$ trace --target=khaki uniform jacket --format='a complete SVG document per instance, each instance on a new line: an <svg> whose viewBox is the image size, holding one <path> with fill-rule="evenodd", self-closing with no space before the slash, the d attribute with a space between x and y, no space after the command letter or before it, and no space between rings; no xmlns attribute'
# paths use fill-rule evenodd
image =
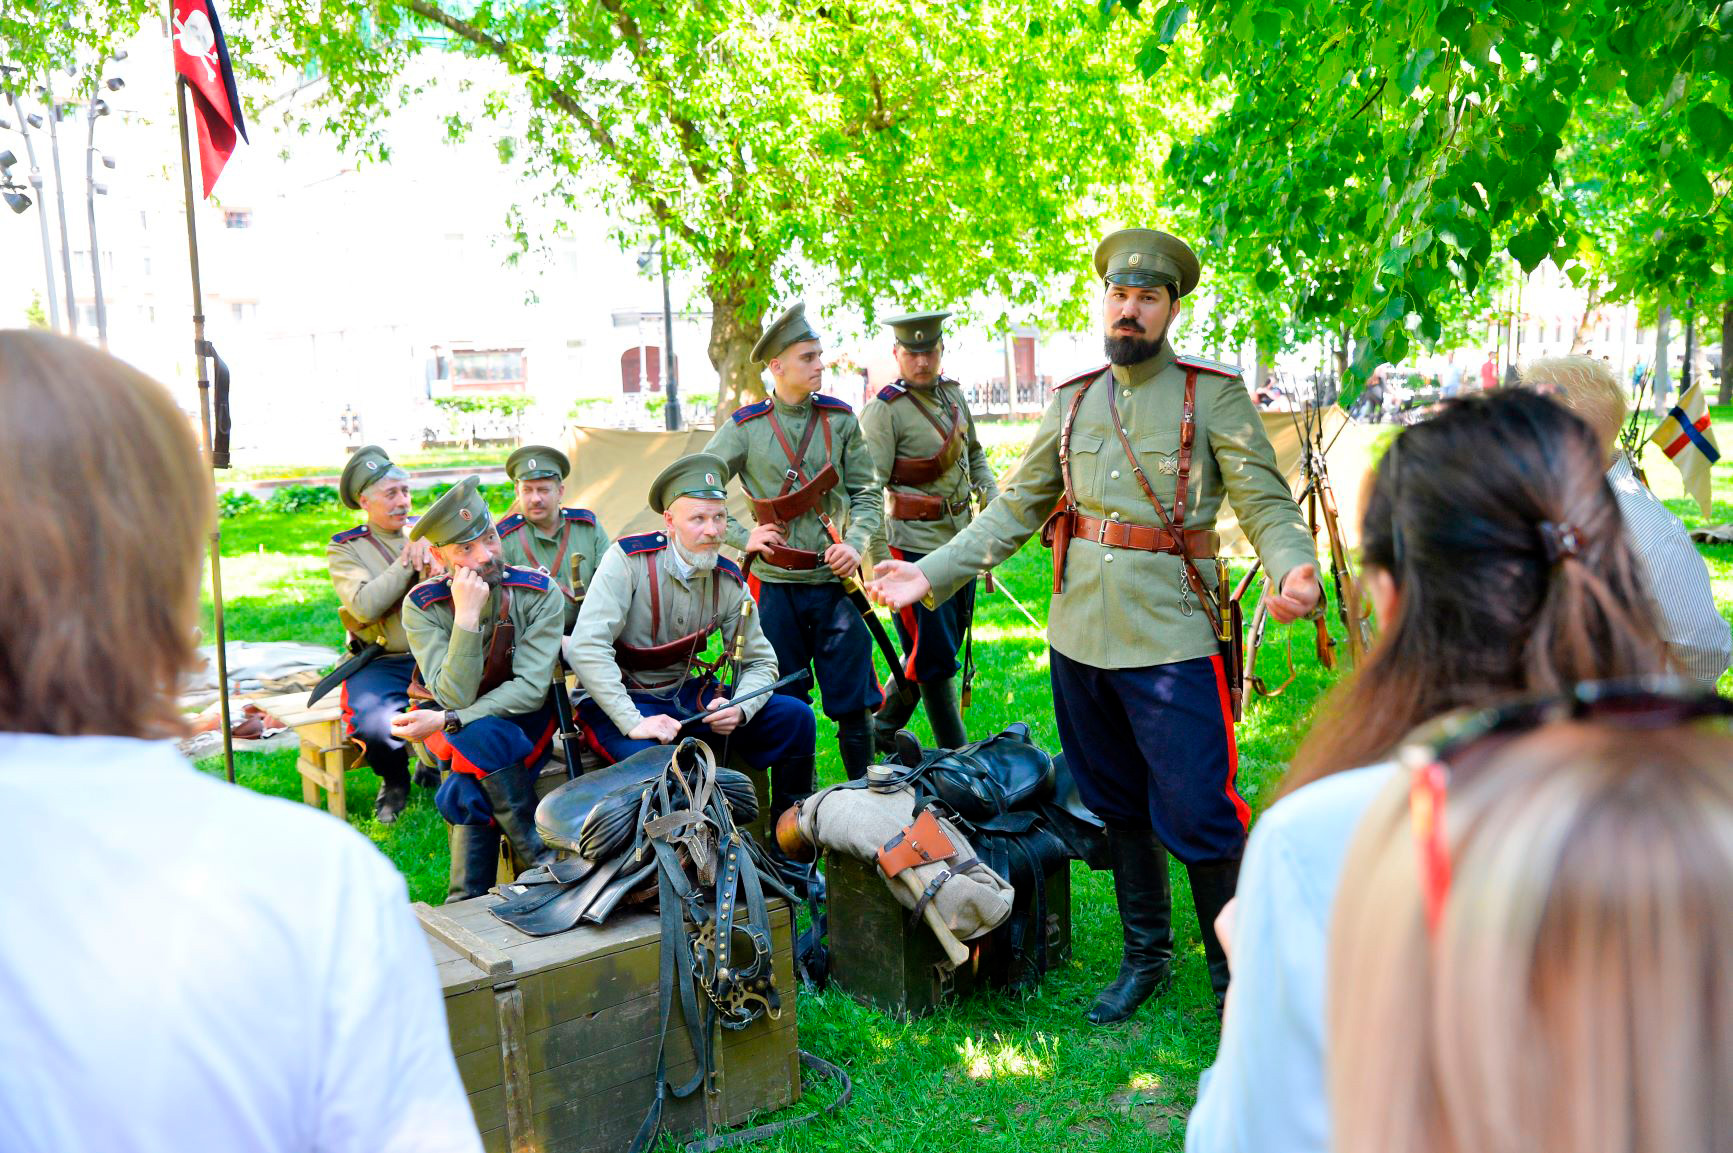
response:
<svg viewBox="0 0 1733 1153"><path fill-rule="evenodd" d="M515 513L502 519L497 526L501 539L504 558L507 564L539 571L551 576L562 591L564 602L564 630L568 632L576 619L583 587L589 584L610 541L594 514L585 509L565 508L561 510L561 521L554 534L546 534L520 514ZM578 557L579 590L571 585L571 559Z"/></svg>
<svg viewBox="0 0 1733 1153"><path fill-rule="evenodd" d="M901 380L881 390L864 409L860 421L875 466L890 492L907 491L937 496L947 501L953 510L937 521L895 520L889 514L888 498L879 539L900 550L929 553L942 546L973 519L970 495L982 509L998 495L997 483L976 433L975 424L958 383L942 377L930 388L915 387ZM895 459L930 458L943 449L944 438L922 412L931 413L941 426L949 428L953 407L965 425L964 449L955 465L936 481L924 486L893 485L889 479ZM877 559L889 555L876 541L872 552Z"/></svg>
<svg viewBox="0 0 1733 1153"><path fill-rule="evenodd" d="M403 562L403 553L408 541L407 530L394 534L382 534L366 524L334 535L327 546L327 564L341 607L364 626L358 636L365 643L382 642L391 654L408 653L409 647L401 617L402 601L418 578L415 569Z"/></svg>
<svg viewBox="0 0 1733 1153"><path fill-rule="evenodd" d="M798 448L808 422L821 409L828 410L832 450L828 458L823 430L815 431L801 465L807 481L816 476L828 463L834 463L840 482L822 497L821 504L846 542L865 557L882 514L882 486L853 410L843 401L817 394L795 406L774 397L737 410L712 437L705 450L721 458L749 496L765 500L780 495L790 459L775 435L769 416L773 412L792 448ZM814 510L798 517L786 528L785 545L821 553L833 543ZM762 581L817 584L838 579L824 565L803 572L773 566L759 556L752 571ZM726 543L739 551L745 550L750 528L730 516Z"/></svg>
<svg viewBox="0 0 1733 1153"><path fill-rule="evenodd" d="M616 661L615 641L642 648L673 641L700 630L711 618L713 596L717 598L716 617L726 652L731 652L738 629L746 630L742 665L733 692L736 697L773 682L779 676L776 655L762 628L740 570L724 557L713 572L683 574L675 551L664 532L624 538L606 551L571 635L564 641L566 657L588 696L604 711L624 735L645 719L629 695L634 691L668 699L689 681L687 666L677 663L657 670L623 670ZM647 566L656 565L660 628L653 630ZM770 698L762 697L741 704L743 718L749 722Z"/></svg>
<svg viewBox="0 0 1733 1153"><path fill-rule="evenodd" d="M560 645L563 597L548 578L534 571L508 567L503 585L511 590L509 615L516 631L511 678L484 695L478 693L498 610L499 589L492 590L482 611L480 631L456 630L449 578L432 579L415 586L403 604L404 625L423 683L443 708L456 712L464 724L486 716L516 716L534 712L545 702L551 687Z"/></svg>
<svg viewBox="0 0 1733 1153"><path fill-rule="evenodd" d="M1084 515L1154 526L1162 524L1129 465L1108 411L1111 390L1148 481L1171 515L1176 484L1185 368L1166 344L1154 358L1134 365L1105 367L1057 386L1031 443L998 499L946 546L917 563L932 585L931 602L943 601L978 573L1003 561L1038 531L1064 494L1058 444L1076 390L1089 384L1070 439L1072 477L1079 509ZM1079 536L1071 541L1061 592L1053 596L1049 612L1049 644L1072 660L1102 668L1129 668L1180 662L1218 652L1210 617L1185 582L1181 560L1173 555L1107 547ZM1316 562L1315 545L1237 370L1198 359L1184 358L1207 369L1197 375L1195 429L1185 528L1212 529L1223 500L1230 502L1267 572L1277 584L1295 567ZM1207 586L1216 583L1213 563L1198 564Z"/></svg>

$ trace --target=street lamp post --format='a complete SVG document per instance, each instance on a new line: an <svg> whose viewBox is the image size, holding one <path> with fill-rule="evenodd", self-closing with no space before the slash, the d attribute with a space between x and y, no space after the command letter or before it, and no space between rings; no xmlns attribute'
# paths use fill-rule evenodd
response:
<svg viewBox="0 0 1733 1153"><path fill-rule="evenodd" d="M59 153L57 126L60 116L60 108L54 97L49 79L45 74L43 92L45 96L53 165L61 243L61 254L68 328L68 333L75 337L77 333L77 306L73 280L63 190L64 185Z"/></svg>
<svg viewBox="0 0 1733 1153"><path fill-rule="evenodd" d="M640 255L637 262L640 269L646 269L652 256L659 261L662 288L664 329L663 374L665 386L665 427L670 431L676 431L681 427L682 418L678 395L677 366L675 358L669 276L663 246L660 242Z"/></svg>
<svg viewBox="0 0 1733 1153"><path fill-rule="evenodd" d="M24 140L29 166L28 183L34 191L40 232L46 290L52 331L58 332L61 326L59 296L55 286L51 243L43 193L44 180L38 164L30 131L32 115L26 112L22 98L6 86L4 91L18 118L17 130ZM10 72L10 68L0 71L0 79ZM0 121L0 127L7 126Z"/></svg>
<svg viewBox="0 0 1733 1153"><path fill-rule="evenodd" d="M96 183L94 171L97 155L94 143L94 131L98 119L109 114L110 109L105 99L94 97L91 101L87 113L88 130L86 156L87 209L91 251L90 255L99 344L103 351L108 350L106 305L102 285L100 262L100 248L97 235L95 199L98 194L106 194L106 186ZM104 84L110 92L117 91L124 87L124 81L119 78L110 78ZM111 157L102 156L104 168L112 169L116 164Z"/></svg>

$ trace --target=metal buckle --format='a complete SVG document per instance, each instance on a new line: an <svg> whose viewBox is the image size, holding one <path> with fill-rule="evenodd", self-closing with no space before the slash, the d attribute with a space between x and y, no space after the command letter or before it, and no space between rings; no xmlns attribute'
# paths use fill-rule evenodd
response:
<svg viewBox="0 0 1733 1153"><path fill-rule="evenodd" d="M1096 540L1098 544L1108 547L1114 546L1106 546L1105 538L1110 522L1110 518L1104 517L1099 520L1099 526Z"/></svg>
<svg viewBox="0 0 1733 1153"><path fill-rule="evenodd" d="M791 485L798 482L800 474L795 468L791 467L785 471L784 480Z"/></svg>

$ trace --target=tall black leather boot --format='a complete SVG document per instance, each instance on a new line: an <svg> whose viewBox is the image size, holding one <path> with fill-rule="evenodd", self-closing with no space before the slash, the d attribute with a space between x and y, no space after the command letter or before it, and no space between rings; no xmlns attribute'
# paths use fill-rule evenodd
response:
<svg viewBox="0 0 1733 1153"><path fill-rule="evenodd" d="M375 803L375 820L386 825L394 823L407 805L409 791L408 746L390 747L381 741L374 741L366 750L367 761L382 782Z"/></svg>
<svg viewBox="0 0 1733 1153"><path fill-rule="evenodd" d="M479 825L452 825L450 876L447 903L485 895L495 883L498 873L499 845L500 833L496 827Z"/></svg>
<svg viewBox="0 0 1733 1153"><path fill-rule="evenodd" d="M552 862L554 856L542 840L535 824L535 812L538 801L531 772L523 762L517 762L481 778L481 783L493 808L495 820L508 840L520 867L525 869Z"/></svg>
<svg viewBox="0 0 1733 1153"><path fill-rule="evenodd" d="M906 726L920 702L918 697L912 695L906 700L893 693L887 693L885 704L873 717L873 736L875 748L879 754L887 756L895 752L895 737L897 732Z"/></svg>
<svg viewBox="0 0 1733 1153"><path fill-rule="evenodd" d="M1218 1013L1222 1012L1230 979L1229 964L1215 929L1215 921L1221 910L1234 895L1240 863L1238 859L1226 861L1187 865L1188 871L1211 983Z"/></svg>
<svg viewBox="0 0 1733 1153"><path fill-rule="evenodd" d="M1100 993L1085 1019L1096 1025L1114 1024L1132 1016L1143 1002L1166 989L1171 980L1173 945L1171 925L1171 899L1165 848L1152 831L1108 828L1107 841L1124 941L1122 960L1117 978Z"/></svg>
<svg viewBox="0 0 1733 1153"><path fill-rule="evenodd" d="M769 768L770 788L770 825L774 825L775 819L789 808L802 802L815 791L815 756L792 756L781 759Z"/></svg>
<svg viewBox="0 0 1733 1153"><path fill-rule="evenodd" d="M948 677L941 680L924 681L920 685L920 693L933 734L935 746L943 749L954 750L968 743L966 728L961 715L955 677Z"/></svg>
<svg viewBox="0 0 1733 1153"><path fill-rule="evenodd" d="M871 710L863 710L855 714L849 714L836 718L838 744L842 763L848 778L854 780L863 777L874 762L875 752Z"/></svg>

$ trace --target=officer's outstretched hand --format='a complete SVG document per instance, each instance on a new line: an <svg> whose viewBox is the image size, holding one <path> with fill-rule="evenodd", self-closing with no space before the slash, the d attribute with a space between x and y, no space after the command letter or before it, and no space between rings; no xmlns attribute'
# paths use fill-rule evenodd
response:
<svg viewBox="0 0 1733 1153"><path fill-rule="evenodd" d="M1293 569L1283 579L1279 593L1265 593L1265 600L1271 616L1280 623L1286 623L1311 615L1323 595L1316 564L1306 564Z"/></svg>
<svg viewBox="0 0 1733 1153"><path fill-rule="evenodd" d="M680 729L680 722L672 716L658 714L647 717L625 734L631 740L652 740L662 743L670 743L678 737Z"/></svg>
<svg viewBox="0 0 1733 1153"><path fill-rule="evenodd" d="M477 631L480 626L480 615L488 599L489 587L483 578L474 570L460 566L452 573L451 584L455 626L470 631Z"/></svg>
<svg viewBox="0 0 1733 1153"><path fill-rule="evenodd" d="M839 578L847 578L856 574L860 568L861 560L859 552L848 544L837 542L829 546L823 555L827 567Z"/></svg>
<svg viewBox="0 0 1733 1153"><path fill-rule="evenodd" d="M885 560L874 566L874 578L867 583L866 589L871 599L881 605L897 610L918 602L931 591L931 585L924 573L913 563L895 560Z"/></svg>

